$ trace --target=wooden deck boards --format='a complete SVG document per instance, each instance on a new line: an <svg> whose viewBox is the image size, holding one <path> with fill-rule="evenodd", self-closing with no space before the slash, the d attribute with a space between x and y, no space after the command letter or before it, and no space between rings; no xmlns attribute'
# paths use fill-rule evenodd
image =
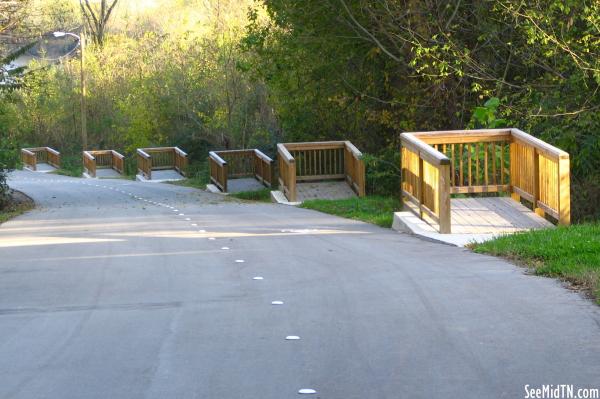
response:
<svg viewBox="0 0 600 399"><path fill-rule="evenodd" d="M540 228L553 227L552 223L539 216L523 205L507 197L486 197L482 198L452 198L451 203L451 229L453 234L500 234ZM417 207L407 204L415 212ZM426 220L437 229L436 225L430 220Z"/></svg>

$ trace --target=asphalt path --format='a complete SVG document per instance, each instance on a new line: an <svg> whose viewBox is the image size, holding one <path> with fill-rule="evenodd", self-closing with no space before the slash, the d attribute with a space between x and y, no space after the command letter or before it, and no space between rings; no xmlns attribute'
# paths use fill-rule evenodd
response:
<svg viewBox="0 0 600 399"><path fill-rule="evenodd" d="M35 199L37 208L0 226L0 398L105 398L116 399L237 398L278 399L302 397L323 398L524 398L524 385L572 384L576 387L600 387L600 313L596 305L552 279L532 276L505 261L358 222L288 206L245 203L185 187L120 180L89 180L27 172L14 172L10 184ZM316 394L299 395L301 389L314 389Z"/></svg>

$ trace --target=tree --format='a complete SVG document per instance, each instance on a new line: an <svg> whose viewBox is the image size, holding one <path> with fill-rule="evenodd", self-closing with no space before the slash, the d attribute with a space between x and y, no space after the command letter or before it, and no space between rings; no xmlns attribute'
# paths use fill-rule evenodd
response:
<svg viewBox="0 0 600 399"><path fill-rule="evenodd" d="M105 0L101 0L99 7L91 5L89 0L80 0L80 7L87 26L93 38L94 42L100 46L104 45L103 44L107 26L110 18L119 0L112 0L112 2Z"/></svg>
<svg viewBox="0 0 600 399"><path fill-rule="evenodd" d="M0 33L4 32L13 28L24 18L24 12L29 1L30 0L0 0Z"/></svg>

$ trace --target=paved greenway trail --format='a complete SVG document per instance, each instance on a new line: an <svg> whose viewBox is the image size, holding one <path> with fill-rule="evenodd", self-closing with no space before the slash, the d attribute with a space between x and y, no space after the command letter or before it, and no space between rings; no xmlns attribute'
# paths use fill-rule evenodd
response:
<svg viewBox="0 0 600 399"><path fill-rule="evenodd" d="M285 206L240 203L192 189L163 184L146 184L123 180L86 180L16 171L11 184L36 199L38 208L0 226L0 398L101 398L144 398L277 399L298 397L299 388L316 389L318 398L524 398L524 385L571 384L582 387L597 387L600 382L600 314L596 306L552 280L525 275L522 270L496 258L477 255L465 250L424 241L375 226ZM300 336L301 340L285 340L288 335Z"/></svg>

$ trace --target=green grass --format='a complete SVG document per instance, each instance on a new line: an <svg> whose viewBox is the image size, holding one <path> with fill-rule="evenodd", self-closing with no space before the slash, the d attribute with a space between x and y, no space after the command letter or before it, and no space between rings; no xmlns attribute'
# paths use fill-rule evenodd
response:
<svg viewBox="0 0 600 399"><path fill-rule="evenodd" d="M361 198L357 197L339 200L326 200L318 199L305 201L301 206L302 208L311 209L330 214L371 223L382 227L391 228L393 220L393 212L400 210L402 205L399 199L393 197L371 196Z"/></svg>
<svg viewBox="0 0 600 399"><path fill-rule="evenodd" d="M596 300L600 304L600 223L593 223L526 232L500 237L494 240L472 246L474 251L509 258L533 269L536 274L541 275L560 278L570 282L576 287L590 292Z"/></svg>
<svg viewBox="0 0 600 399"><path fill-rule="evenodd" d="M271 190L270 188L266 188L260 190L239 192L230 194L230 197L238 198L238 199L254 201L265 202L271 202L270 194Z"/></svg>
<svg viewBox="0 0 600 399"><path fill-rule="evenodd" d="M83 169L81 156L75 155L71 156L67 156L63 155L61 158L61 167L52 173L68 176L75 177L82 177Z"/></svg>
<svg viewBox="0 0 600 399"><path fill-rule="evenodd" d="M188 177L186 179L178 181L170 182L169 183L174 185L190 187L205 190L207 185L210 180L208 170L208 166L206 162L197 162L199 163L190 164L188 168L186 173Z"/></svg>

